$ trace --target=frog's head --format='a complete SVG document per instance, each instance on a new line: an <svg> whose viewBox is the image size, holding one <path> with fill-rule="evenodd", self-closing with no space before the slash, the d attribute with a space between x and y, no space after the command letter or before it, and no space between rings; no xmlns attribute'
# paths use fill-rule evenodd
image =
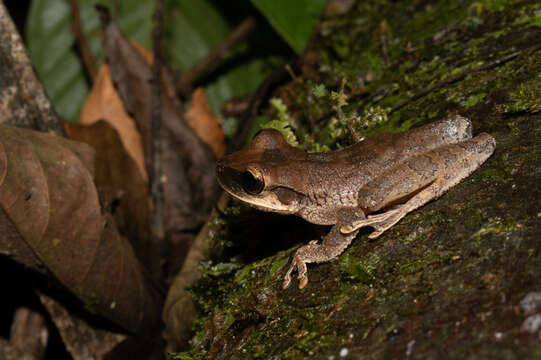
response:
<svg viewBox="0 0 541 360"><path fill-rule="evenodd" d="M219 160L217 164L217 176L219 184L234 197L262 210L283 213L296 213L299 209L301 200L305 195L304 187L306 173L303 169L302 161L306 159L306 153L288 144L278 130L266 129L259 132L254 138L250 146L245 149L226 156Z"/></svg>

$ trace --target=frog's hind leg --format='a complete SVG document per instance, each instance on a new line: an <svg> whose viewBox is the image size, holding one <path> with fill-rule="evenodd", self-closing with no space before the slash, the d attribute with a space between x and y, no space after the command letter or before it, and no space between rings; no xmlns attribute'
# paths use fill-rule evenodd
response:
<svg viewBox="0 0 541 360"><path fill-rule="evenodd" d="M421 156L433 158L433 168L424 168L423 171L434 172L436 179L424 178L431 181L424 188L412 197L406 203L397 206L381 214L371 215L364 219L356 220L347 225L341 227L340 231L344 234L356 231L365 226L371 226L375 230L369 235L370 239L376 238L399 221L408 213L420 207L433 199L437 198L468 176L484 162L492 153L495 147L495 140L489 134L481 134L476 137L460 143L450 145L431 151ZM391 183L382 186L383 190L377 194L379 201L384 204L384 198L397 198L408 194L411 189L407 188L407 183L400 177L393 177L386 173L384 178L391 179ZM400 165L403 169L392 169L392 171L407 173L406 169L411 172L418 160L413 157L410 161Z"/></svg>
<svg viewBox="0 0 541 360"><path fill-rule="evenodd" d="M394 225L404 217L408 213L420 207L430 201L440 196L448 189L454 185L447 179L443 178L439 178L431 184L402 205L399 205L383 213L374 215L369 215L366 219L360 220L344 226L340 229L342 233L346 234L366 226L370 226L374 228L374 230L368 237L370 240L378 237L385 231ZM459 178L457 182L461 180Z"/></svg>

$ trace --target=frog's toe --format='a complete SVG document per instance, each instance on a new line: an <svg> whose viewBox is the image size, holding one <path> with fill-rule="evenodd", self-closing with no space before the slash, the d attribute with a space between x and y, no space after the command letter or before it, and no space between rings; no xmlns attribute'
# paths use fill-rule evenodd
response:
<svg viewBox="0 0 541 360"><path fill-rule="evenodd" d="M303 288L307 285L308 281L307 272L307 267L304 261L301 261L300 258L297 262L298 277L299 283L299 289Z"/></svg>
<svg viewBox="0 0 541 360"><path fill-rule="evenodd" d="M291 273L293 270L293 264L288 270L284 277L282 285L283 290L284 289L288 288L291 282Z"/></svg>
<svg viewBox="0 0 541 360"><path fill-rule="evenodd" d="M294 258L289 267L285 275L283 280L282 287L284 289L288 288L291 282L291 275L293 271L297 268L297 264Z"/></svg>
<svg viewBox="0 0 541 360"><path fill-rule="evenodd" d="M387 211L383 213L373 215L369 215L367 218L352 222L352 223L341 227L339 231L343 234L348 234L361 228L367 226L373 227L376 230L368 236L372 239L378 237L382 233L389 228L399 220L402 216L400 207L398 206Z"/></svg>
<svg viewBox="0 0 541 360"><path fill-rule="evenodd" d="M374 239L378 237L384 232L390 228L400 220L402 216L392 216L376 224L373 224L374 231L367 237L370 239Z"/></svg>
<svg viewBox="0 0 541 360"><path fill-rule="evenodd" d="M371 226L379 221L377 218L372 217L368 217L368 218L353 222L351 224L345 225L340 228L340 232L343 234L348 234L353 232L363 227L367 226Z"/></svg>
<svg viewBox="0 0 541 360"><path fill-rule="evenodd" d="M297 270L298 273L299 287L301 289L306 286L308 282L307 271L307 267L305 261L302 260L299 253L299 249L293 258L290 266L284 277L282 285L283 289L285 289L290 286L291 280L291 275L293 271Z"/></svg>
<svg viewBox="0 0 541 360"><path fill-rule="evenodd" d="M306 275L303 277L299 277L299 289L302 289L307 285L308 281L308 277Z"/></svg>
<svg viewBox="0 0 541 360"><path fill-rule="evenodd" d="M380 236L387 228L383 229L378 228L378 229L369 234L368 238L370 239L374 239Z"/></svg>
<svg viewBox="0 0 541 360"><path fill-rule="evenodd" d="M289 275L285 275L282 284L282 289L287 289L289 286L291 281L291 277Z"/></svg>

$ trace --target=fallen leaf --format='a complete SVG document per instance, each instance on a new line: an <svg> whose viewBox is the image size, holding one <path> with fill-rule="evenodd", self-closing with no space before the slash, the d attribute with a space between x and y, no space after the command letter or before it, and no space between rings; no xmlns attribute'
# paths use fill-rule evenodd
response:
<svg viewBox="0 0 541 360"><path fill-rule="evenodd" d="M128 238L133 247L138 258L152 275L155 280L161 276L161 268L157 250L151 242L150 225L150 218L151 200L147 182L138 170L138 165L125 149L120 133L107 122L99 121L90 126L83 126L65 122L66 134L72 139L83 142L91 146L95 151L95 183L101 198L102 206L115 205L112 213L120 232Z"/></svg>
<svg viewBox="0 0 541 360"><path fill-rule="evenodd" d="M26 258L24 263L33 263L31 268L45 268L47 273L66 287L89 308L128 330L135 332L152 328L158 321L161 304L161 298L146 279L129 243L117 231L113 219L106 215L102 215L96 189L93 182L92 165L93 152L89 146L52 135L1 125L0 130L0 211L6 214L0 217L0 221L9 223L0 225L0 229L10 229L11 246L26 250L17 253L31 256L26 249L31 248L34 258ZM2 249L2 253L9 253L10 249Z"/></svg>
<svg viewBox="0 0 541 360"><path fill-rule="evenodd" d="M75 316L71 313L61 304L52 298L42 293L38 293L41 302L46 309L59 332L63 342L67 350L74 360L94 360L103 359L120 343L124 341L127 337L126 335L111 331L92 327L84 320Z"/></svg>
<svg viewBox="0 0 541 360"><path fill-rule="evenodd" d="M104 64L100 69L91 91L86 100L81 110L79 125L89 126L95 124L98 120L103 120L109 123L118 133L126 151L134 160L144 180L148 182L148 177L144 162L144 158L141 137L135 125L134 121L125 110L123 103L115 88L111 79L110 69L108 65Z"/></svg>
<svg viewBox="0 0 541 360"><path fill-rule="evenodd" d="M149 66L152 65L153 61L153 53L147 49L137 42L135 41L130 41L131 45L142 55L146 62Z"/></svg>
<svg viewBox="0 0 541 360"><path fill-rule="evenodd" d="M206 95L202 87L199 87L194 91L189 109L186 113L186 120L188 124L204 142L210 146L218 158L224 154L225 150L225 138L223 130L221 126L221 120L213 114L211 109L208 103Z"/></svg>
<svg viewBox="0 0 541 360"><path fill-rule="evenodd" d="M177 99L171 97L166 85L162 85L161 97L162 139L162 164L164 184L164 225L166 234L182 233L196 230L207 217L215 200L217 186L215 179L215 157L210 147L203 142L187 124ZM150 66L145 58L130 41L125 38L112 20L104 25L104 47L111 70L112 79L128 113L132 114L142 138L143 149L147 171L151 168L151 145L152 141L151 122L152 75Z"/></svg>

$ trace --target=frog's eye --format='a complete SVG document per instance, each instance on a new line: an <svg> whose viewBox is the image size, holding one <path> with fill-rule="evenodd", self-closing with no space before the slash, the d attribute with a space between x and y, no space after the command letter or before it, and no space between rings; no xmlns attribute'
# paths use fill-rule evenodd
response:
<svg viewBox="0 0 541 360"><path fill-rule="evenodd" d="M248 167L247 170L242 173L242 186L245 191L250 194L256 195L262 192L265 186L264 179L262 173L257 169L253 167Z"/></svg>

